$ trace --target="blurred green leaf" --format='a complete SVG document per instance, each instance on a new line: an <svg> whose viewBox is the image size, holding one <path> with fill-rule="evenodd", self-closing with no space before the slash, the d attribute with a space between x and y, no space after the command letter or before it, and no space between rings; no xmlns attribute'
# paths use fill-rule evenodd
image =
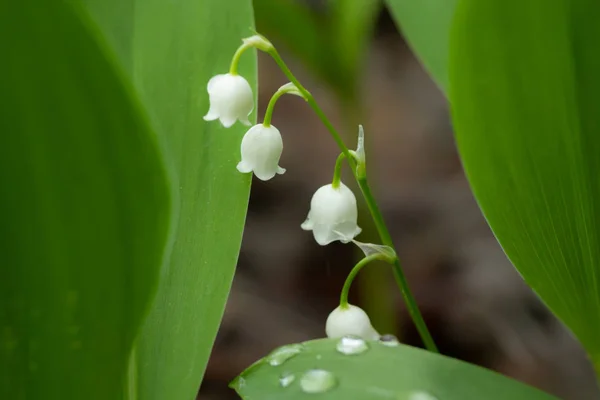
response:
<svg viewBox="0 0 600 400"><path fill-rule="evenodd" d="M156 287L168 226L169 199L166 177L155 140L111 60L86 15L69 3L61 1L25 2L3 2L0 8L0 46L3 56L0 68L0 179L4 191L0 199L0 252L2 259L0 286L0 398L13 400L28 399L119 399L123 396L127 364L132 345Z"/></svg>
<svg viewBox="0 0 600 400"><path fill-rule="evenodd" d="M363 63L363 57L366 46L371 40L374 26L381 7L381 2L378 0L364 0L360 1L350 0L329 0L330 13L330 17L335 46L339 60L337 61L346 68L353 72L349 78L355 78Z"/></svg>
<svg viewBox="0 0 600 400"><path fill-rule="evenodd" d="M458 145L468 177L484 214L508 256L524 278L554 312L568 325L583 344L598 368L600 361L600 305L600 159L600 53L598 49L600 3L586 0L532 0L525 2L513 0L465 0L459 5L452 35L450 65L451 101Z"/></svg>
<svg viewBox="0 0 600 400"><path fill-rule="evenodd" d="M364 63L364 58L380 6L380 0L329 0L323 10L317 11L302 3L294 0L253 0L256 15L257 25L260 32L269 36L276 45L282 44L299 58L316 74L330 84L344 102L351 103L358 100L359 83Z"/></svg>
<svg viewBox="0 0 600 400"><path fill-rule="evenodd" d="M318 369L330 372L335 381L334 386L320 397L332 400L345 399L378 400L382 399L417 400L416 393L426 393L439 400L551 400L555 398L543 392L483 368L423 350L403 345L392 347L386 346L380 342L368 342L369 350L359 354L346 355L335 350L339 339L320 339L293 346L290 358L268 356L247 369L231 384L243 399L275 400L284 398L289 400L319 397L302 391L303 374L312 369Z"/></svg>
<svg viewBox="0 0 600 400"><path fill-rule="evenodd" d="M330 77L332 72L330 63L337 62L328 50L326 33L325 20L314 12L306 5L294 0L254 0L253 3L256 16L256 23L258 31L267 36L277 45L282 43L314 71L325 78Z"/></svg>
<svg viewBox="0 0 600 400"><path fill-rule="evenodd" d="M413 50L437 83L445 92L448 88L448 61L450 28L455 8L458 0L385 0L393 18Z"/></svg>
<svg viewBox="0 0 600 400"><path fill-rule="evenodd" d="M205 122L202 118L208 110L207 82L213 75L227 72L234 52L241 43L241 38L252 35L253 19L251 1L187 0L167 2L160 0L87 0L88 5L119 53L123 65L131 76L154 127L159 134L173 174L174 186L178 189L176 231L173 237L170 258L161 280L158 296L142 334L137 353L138 397L145 399L192 399L199 387L224 309L239 252L249 192L250 176L240 174L236 169L242 135L247 128L238 123L226 130L217 122ZM256 89L256 57L253 50L243 55L239 71Z"/></svg>
<svg viewBox="0 0 600 400"><path fill-rule="evenodd" d="M335 51L336 62L340 67L333 73L341 76L342 84L349 87L347 91L352 96L351 100L357 101L359 85L366 59L366 52L371 41L374 27L381 7L381 0L329 0L331 32L332 47Z"/></svg>

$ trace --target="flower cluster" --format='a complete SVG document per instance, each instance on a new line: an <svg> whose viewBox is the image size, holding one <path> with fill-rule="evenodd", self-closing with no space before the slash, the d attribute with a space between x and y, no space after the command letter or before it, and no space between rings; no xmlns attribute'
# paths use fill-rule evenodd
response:
<svg viewBox="0 0 600 400"><path fill-rule="evenodd" d="M357 224L357 203L354 193L340 181L341 162L337 162L333 182L320 187L312 197L307 218L301 225L302 230L312 231L315 241L322 246L338 241L345 243L351 242L362 230ZM274 49L270 42L259 34L243 40L243 44L234 55L229 73L215 76L209 80L207 87L210 104L209 110L203 118L207 121L219 120L225 128L232 127L237 120L246 125L250 125L249 117L254 108L254 98L251 87L247 80L237 73L237 64L242 53L249 48L255 48L271 53ZM253 173L258 179L266 181L287 171L278 165L284 148L280 131L271 124L271 118L276 101L284 94L292 94L300 96L308 101L310 94L304 89L292 83L288 83L280 88L271 98L262 123L254 125L247 131L242 139L240 148L241 156L236 169L242 173ZM372 326L366 313L358 307L346 303L333 310L326 323L326 332L328 337L339 337L347 335L356 335L370 340L379 338L379 335ZM359 143L356 151L347 151L338 160L350 155L356 163L356 172L364 171L364 155L362 128L359 133Z"/></svg>

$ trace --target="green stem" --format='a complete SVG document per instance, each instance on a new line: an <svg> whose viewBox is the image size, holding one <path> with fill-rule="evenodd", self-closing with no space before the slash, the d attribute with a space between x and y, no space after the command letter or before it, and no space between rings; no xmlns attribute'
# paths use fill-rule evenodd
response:
<svg viewBox="0 0 600 400"><path fill-rule="evenodd" d="M296 87L324 125L328 129L336 143L354 170L355 164L349 150L344 143L341 137L337 132L324 113L319 107L311 93L303 87L301 83L296 78L287 66L275 48L273 48L268 52L286 76Z"/></svg>
<svg viewBox="0 0 600 400"><path fill-rule="evenodd" d="M393 265L393 270L395 279L400 289L410 315L417 329L426 348L433 352L439 352L428 329L408 284L408 282L401 266L399 258L395 258ZM374 221L377 230L383 244L394 248L393 242L380 210L372 194L366 177L358 179L358 183Z"/></svg>
<svg viewBox="0 0 600 400"><path fill-rule="evenodd" d="M271 98L267 107L263 121L263 126L269 127L271 122L272 116L274 109L276 103L281 96L289 93L298 95L302 95L296 87L292 84L287 84L282 86L275 92Z"/></svg>
<svg viewBox="0 0 600 400"><path fill-rule="evenodd" d="M377 260L381 260L389 262L393 261L387 256L383 254L373 254L366 257L359 261L351 271L345 281L340 297L340 308L347 308L348 304L348 294L352 283L356 276L364 266L373 261Z"/></svg>
<svg viewBox="0 0 600 400"><path fill-rule="evenodd" d="M338 188L340 184L341 180L341 171L343 164L343 162L346 157L345 153L341 153L338 157L334 168L334 175L332 181L332 187L334 188ZM356 160L356 152L352 150L348 150L348 152L353 158L355 162Z"/></svg>
<svg viewBox="0 0 600 400"><path fill-rule="evenodd" d="M271 122L273 112L275 104L280 97L285 93L277 90L271 98L268 105L264 116L263 123L264 126L269 127Z"/></svg>
<svg viewBox="0 0 600 400"><path fill-rule="evenodd" d="M342 153L338 156L334 169L334 175L332 181L332 186L334 189L339 187L341 180L341 171L344 158L345 160L345 155L346 154Z"/></svg>
<svg viewBox="0 0 600 400"><path fill-rule="evenodd" d="M230 67L229 73L232 75L237 75L237 69L239 61L243 53L248 49L254 46L250 45L252 44L244 43L235 52L231 62Z"/></svg>
<svg viewBox="0 0 600 400"><path fill-rule="evenodd" d="M361 174L360 179L356 173L356 162L352 156L350 151L343 141L340 135L319 106L312 95L306 90L296 78L280 56L275 48L271 48L268 52L286 76L297 88L318 117L328 130L342 152L349 164L361 190L373 219L377 230L383 244L394 248L391 236L383 219L383 217L369 187L366 176ZM398 258L393 262L393 270L396 281L400 289L409 312L425 346L430 351L438 353L437 348L421 314L415 299L410 289Z"/></svg>

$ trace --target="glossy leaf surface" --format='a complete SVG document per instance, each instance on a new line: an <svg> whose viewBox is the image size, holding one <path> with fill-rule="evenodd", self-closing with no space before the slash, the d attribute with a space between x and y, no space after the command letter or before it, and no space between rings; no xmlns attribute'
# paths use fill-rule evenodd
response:
<svg viewBox="0 0 600 400"><path fill-rule="evenodd" d="M352 354L343 354L337 349L340 339L321 339L286 347L288 351L279 349L246 370L231 384L245 400L304 399L311 398L376 400L395 399L409 400L424 399L465 400L551 400L555 398L538 390L488 370L456 360L404 345L388 346L376 341L367 343L368 349ZM319 386L313 380L308 386L305 373L317 369L329 374L329 379L324 380L322 387L329 390L307 391Z"/></svg>

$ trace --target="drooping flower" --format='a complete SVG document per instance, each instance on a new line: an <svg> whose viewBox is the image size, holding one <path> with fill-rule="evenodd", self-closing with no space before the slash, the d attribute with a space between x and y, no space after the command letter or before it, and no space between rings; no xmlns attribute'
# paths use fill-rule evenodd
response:
<svg viewBox="0 0 600 400"><path fill-rule="evenodd" d="M286 170L282 168L278 165L283 149L283 144L281 135L278 129L271 125L267 126L261 124L257 124L248 130L241 142L241 160L237 166L238 171L245 173L254 172L255 176L261 180L265 181L271 179L277 174L283 174Z"/></svg>
<svg viewBox="0 0 600 400"><path fill-rule="evenodd" d="M254 107L254 102L252 90L247 80L241 76L236 74L228 73L214 76L210 79L207 85L207 90L209 95L210 105L208 113L204 116L204 120L209 121L219 119L225 128L229 128L238 120L247 126L251 124L248 118Z"/></svg>
<svg viewBox="0 0 600 400"><path fill-rule="evenodd" d="M330 338L339 338L350 335L360 337L366 340L378 340L380 337L379 333L374 329L368 316L364 310L357 306L347 304L344 306L339 306L330 313L326 322L326 335Z"/></svg>
<svg viewBox="0 0 600 400"><path fill-rule="evenodd" d="M330 184L323 186L316 191L311 200L310 210L307 218L301 226L304 230L312 230L314 237L318 244L324 246L334 241L339 240L344 243L348 243L361 232L361 228L357 224L357 206L356 199L352 191L340 181L338 188Z"/></svg>

